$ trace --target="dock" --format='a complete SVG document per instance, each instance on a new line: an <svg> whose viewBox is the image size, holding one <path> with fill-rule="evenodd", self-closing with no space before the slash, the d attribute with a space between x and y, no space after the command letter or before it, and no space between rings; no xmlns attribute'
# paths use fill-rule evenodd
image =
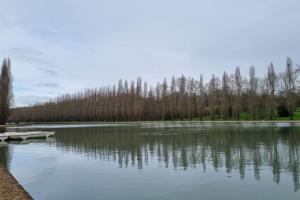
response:
<svg viewBox="0 0 300 200"><path fill-rule="evenodd" d="M0 134L0 141L3 142L7 140L25 140L31 138L43 138L43 137L47 138L54 135L56 133L53 131L49 132L43 131L33 131L29 132L7 132Z"/></svg>

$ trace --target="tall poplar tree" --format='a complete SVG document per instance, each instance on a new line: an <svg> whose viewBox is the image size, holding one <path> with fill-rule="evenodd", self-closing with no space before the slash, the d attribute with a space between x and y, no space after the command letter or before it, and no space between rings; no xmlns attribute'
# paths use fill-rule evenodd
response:
<svg viewBox="0 0 300 200"><path fill-rule="evenodd" d="M9 58L5 58L3 61L1 69L0 80L0 124L5 124L9 116L9 113L12 100L13 96L12 87L12 83L11 66L11 62Z"/></svg>

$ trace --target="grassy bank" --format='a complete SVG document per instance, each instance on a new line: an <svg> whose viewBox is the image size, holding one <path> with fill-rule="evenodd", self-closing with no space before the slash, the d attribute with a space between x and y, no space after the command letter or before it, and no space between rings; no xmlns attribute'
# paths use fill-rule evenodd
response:
<svg viewBox="0 0 300 200"><path fill-rule="evenodd" d="M257 122L263 121L263 122L267 121L270 122L274 121L275 122L281 122L279 121L288 122L299 121L300 119L300 107L297 107L297 108L293 114L293 120L290 120L290 117L281 117L276 114L275 115L274 119L272 120L269 119L268 116L264 116L264 119L257 120L253 120L251 114L246 112L241 113L240 118L240 120L236 120L235 118L229 118L228 120L224 120L220 118L216 115L214 120L211 120L211 117L209 116L205 116L202 121L230 121L233 122L240 121ZM200 121L200 119L199 118L195 118L191 121Z"/></svg>

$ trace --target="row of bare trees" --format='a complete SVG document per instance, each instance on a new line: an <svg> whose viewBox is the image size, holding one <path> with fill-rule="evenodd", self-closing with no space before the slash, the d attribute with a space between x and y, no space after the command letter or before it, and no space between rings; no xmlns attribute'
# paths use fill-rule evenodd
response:
<svg viewBox="0 0 300 200"><path fill-rule="evenodd" d="M9 116L10 108L13 96L12 87L12 83L11 66L11 62L9 58L5 58L3 61L1 68L0 79L0 124L5 124L5 123Z"/></svg>
<svg viewBox="0 0 300 200"><path fill-rule="evenodd" d="M264 77L257 77L254 66L251 66L247 77L242 77L239 66L232 75L224 72L221 79L213 75L207 83L204 83L204 79L201 74L199 80L192 78L187 78L183 75L177 78L173 77L170 82L165 79L154 87L150 86L139 77L136 82L129 82L120 80L117 85L88 90L71 95L67 94L52 100L46 103L39 104L29 107L17 108L13 110L9 120L13 122L28 121L38 121L42 122L49 121L128 121L155 120L190 120L194 119L203 120L263 120L273 120L280 116L288 115L292 121L298 98L298 75L299 69L294 69L291 58L288 58L285 71L280 73L276 72L272 63L268 67L267 71Z"/></svg>

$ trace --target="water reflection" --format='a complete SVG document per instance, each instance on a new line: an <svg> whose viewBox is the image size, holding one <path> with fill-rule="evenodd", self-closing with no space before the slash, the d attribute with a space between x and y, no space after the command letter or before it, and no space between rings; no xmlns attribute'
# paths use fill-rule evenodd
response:
<svg viewBox="0 0 300 200"><path fill-rule="evenodd" d="M257 180L261 179L262 170L272 171L274 182L279 183L282 172L289 174L293 178L295 192L300 188L299 180L300 152L300 128L291 126L291 127L257 127L241 128L237 127L215 128L152 128L153 129L135 127L87 128L61 129L57 130L56 138L56 142L51 144L64 151L70 151L79 154L83 154L91 158L118 162L119 167L126 167L131 166L136 167L141 170L148 165L150 161L157 161L159 166L168 168L188 170L190 168L201 168L205 172L208 167L212 167L216 171L221 171L225 169L226 173L239 172L241 180L252 174Z"/></svg>
<svg viewBox="0 0 300 200"><path fill-rule="evenodd" d="M280 183L282 174L288 174L294 182L294 190L298 191L300 187L299 179L300 165L300 128L295 126L279 127L241 127L237 126L193 127L176 127L178 128L166 127L162 128L132 127L126 127L100 127L78 128L64 128L56 129L56 137L48 140L30 140L25 143L47 143L52 147L57 148L66 152L72 152L76 154L82 154L90 158L103 160L117 162L119 167L124 168L131 166L135 167L140 170L147 166L154 167L164 167L176 170L188 170L192 168L200 169L205 173L208 168L212 168L219 173L224 173L225 170L228 175L238 172L241 180L254 176L258 181L263 177L264 173L271 172L275 183ZM9 145L5 144L0 144L0 163L9 168L12 155L13 142Z"/></svg>
<svg viewBox="0 0 300 200"><path fill-rule="evenodd" d="M1 164L7 168L9 167L10 156L8 144L5 142L0 142L0 164ZM1 126L0 127L0 134L6 132L6 128Z"/></svg>
<svg viewBox="0 0 300 200"><path fill-rule="evenodd" d="M11 155L10 150L8 144L4 142L0 142L0 164L1 164L7 168L9 168L10 161L11 159Z"/></svg>
<svg viewBox="0 0 300 200"><path fill-rule="evenodd" d="M0 126L0 134L6 132L6 127Z"/></svg>

